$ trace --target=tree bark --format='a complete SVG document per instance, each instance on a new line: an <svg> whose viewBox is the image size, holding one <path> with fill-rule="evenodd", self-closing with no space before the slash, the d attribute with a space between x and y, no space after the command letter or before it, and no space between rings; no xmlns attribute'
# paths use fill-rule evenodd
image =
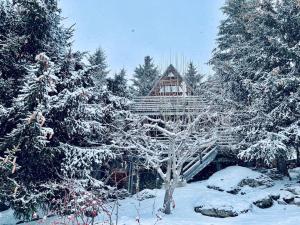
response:
<svg viewBox="0 0 300 225"><path fill-rule="evenodd" d="M277 158L276 162L277 161L276 165L277 163L277 168L278 172L284 175L284 176L288 176L290 180L291 178L288 171L287 162L285 158L283 157L277 157Z"/></svg>
<svg viewBox="0 0 300 225"><path fill-rule="evenodd" d="M172 190L171 185L167 185L166 188L164 199L164 213L168 215L171 214L171 204L173 191Z"/></svg>
<svg viewBox="0 0 300 225"><path fill-rule="evenodd" d="M299 167L300 167L300 149L298 146L296 152L297 156L296 161L296 166Z"/></svg>

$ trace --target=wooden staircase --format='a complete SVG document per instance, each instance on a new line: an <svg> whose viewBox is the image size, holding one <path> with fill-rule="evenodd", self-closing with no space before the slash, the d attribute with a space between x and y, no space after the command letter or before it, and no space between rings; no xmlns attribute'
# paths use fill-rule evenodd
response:
<svg viewBox="0 0 300 225"><path fill-rule="evenodd" d="M137 97L133 99L130 105L130 109L132 113L146 116L162 118L162 120L167 120L173 116L181 118L190 117L195 118L204 111L218 112L221 114L227 114L224 111L225 106L218 102L214 101L211 93L218 93L221 89L218 82L215 82L209 92L205 91L199 96L147 96ZM201 137L201 138L206 137L211 140L214 136L214 143L203 145L195 155L184 167L181 175L184 181L189 181L211 163L216 157L219 152L226 151L234 148L237 142L237 138L232 132L229 125L223 125L229 123L222 121L221 126L219 127L215 127L215 133L208 133L204 130L200 135L198 131L194 138ZM168 145L169 140L165 137L156 135L152 138L166 145ZM204 90L210 87L208 82L208 87L202 89ZM191 138L191 142L194 142L193 138ZM206 148L209 144L210 148Z"/></svg>
<svg viewBox="0 0 300 225"><path fill-rule="evenodd" d="M199 150L191 160L183 167L181 176L183 181L187 182L193 179L194 175L195 176L204 169L211 163L214 161L219 152L233 148L237 142L236 137L231 133L230 127L224 126L216 128L216 131L214 141L203 143L203 145L199 146ZM169 145L169 140L164 137L151 137L154 139L164 144ZM201 136L207 136L210 134L203 132ZM193 141L193 139L190 140Z"/></svg>
<svg viewBox="0 0 300 225"><path fill-rule="evenodd" d="M208 149L192 159L188 164L184 166L182 173L182 179L187 182L191 180L196 175L200 172L212 162L216 157L218 153L219 146L216 143L209 148Z"/></svg>

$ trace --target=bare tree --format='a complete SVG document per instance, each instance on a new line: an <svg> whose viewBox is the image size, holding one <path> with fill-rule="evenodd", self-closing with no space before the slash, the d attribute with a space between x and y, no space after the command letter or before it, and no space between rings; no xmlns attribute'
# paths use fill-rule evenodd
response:
<svg viewBox="0 0 300 225"><path fill-rule="evenodd" d="M191 123L187 124L186 122L178 120L174 122L166 122L160 119L155 119L148 117L132 117L127 129L123 129L119 136L114 139L113 147L116 147L136 156L140 159L144 166L155 169L157 171L164 183L165 193L163 209L164 213L171 214L171 204L173 200L173 194L176 187L183 179L183 169L189 164L197 161L202 161L202 156L209 152L215 144L216 140L215 131L215 124L219 122L219 117L206 111L197 116Z"/></svg>

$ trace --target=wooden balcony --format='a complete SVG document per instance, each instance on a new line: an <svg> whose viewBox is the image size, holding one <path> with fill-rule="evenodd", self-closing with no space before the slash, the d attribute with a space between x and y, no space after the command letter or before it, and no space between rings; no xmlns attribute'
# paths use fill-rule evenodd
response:
<svg viewBox="0 0 300 225"><path fill-rule="evenodd" d="M144 96L135 98L134 98L130 108L132 112L137 114L144 115L149 115L147 116L155 115L159 116L160 115L188 115L186 114L192 115L196 115L204 109L204 106L208 104L208 102L206 99L199 96Z"/></svg>

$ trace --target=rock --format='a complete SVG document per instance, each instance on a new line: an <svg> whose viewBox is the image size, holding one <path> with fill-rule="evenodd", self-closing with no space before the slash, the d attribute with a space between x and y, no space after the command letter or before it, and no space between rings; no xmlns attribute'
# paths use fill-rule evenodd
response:
<svg viewBox="0 0 300 225"><path fill-rule="evenodd" d="M291 169L290 168L289 173L292 179L296 179L295 180L300 178L300 167L296 167L298 168Z"/></svg>
<svg viewBox="0 0 300 225"><path fill-rule="evenodd" d="M268 176L262 175L261 176L254 178L246 178L240 181L241 182L237 185L241 187L248 186L254 188L261 186L270 187L274 185L273 181Z"/></svg>
<svg viewBox="0 0 300 225"><path fill-rule="evenodd" d="M273 200L278 201L276 200L280 199L280 194L271 194L270 196Z"/></svg>
<svg viewBox="0 0 300 225"><path fill-rule="evenodd" d="M295 198L294 200L294 204L298 206L300 206L300 198Z"/></svg>
<svg viewBox="0 0 300 225"><path fill-rule="evenodd" d="M285 194L282 198L284 202L287 202L285 203L289 204L293 202L295 197L294 196L293 194Z"/></svg>
<svg viewBox="0 0 300 225"><path fill-rule="evenodd" d="M219 191L223 192L224 190L219 187L211 185L207 185L207 188Z"/></svg>
<svg viewBox="0 0 300 225"><path fill-rule="evenodd" d="M294 186L292 187L288 187L286 190L290 192L295 195L300 195L300 186Z"/></svg>
<svg viewBox="0 0 300 225"><path fill-rule="evenodd" d="M143 191L137 193L136 195L135 193L135 198L140 201L142 201L146 199L155 198L156 196L155 192L153 190L147 189L146 189L142 190Z"/></svg>
<svg viewBox="0 0 300 225"><path fill-rule="evenodd" d="M207 181L207 186L208 188L232 194L237 194L241 192L241 191L245 192L244 188L245 189L252 188L264 188L273 186L274 184L273 180L268 176L248 168L237 166L231 166L212 175Z"/></svg>
<svg viewBox="0 0 300 225"><path fill-rule="evenodd" d="M227 191L227 193L233 194L237 195L235 194L238 194L241 189L237 188L234 188L234 189Z"/></svg>
<svg viewBox="0 0 300 225"><path fill-rule="evenodd" d="M252 207L252 204L251 204L247 201L240 199L240 196L236 195L230 195L225 192L221 193L222 192L214 192L216 193L211 193L211 196L206 196L199 199L194 206L194 211L197 213L201 213L201 214L206 216L222 218L229 217L234 217L239 215L240 214L248 212ZM225 198L224 195L228 195Z"/></svg>
<svg viewBox="0 0 300 225"><path fill-rule="evenodd" d="M238 216L238 213L234 211L230 210L221 209L209 208L203 208L200 206L201 207L196 207L194 208L195 212L200 213L203 215L213 217L224 218L229 217L233 217Z"/></svg>
<svg viewBox="0 0 300 225"><path fill-rule="evenodd" d="M278 202L277 203L280 205L287 205L287 204L284 200L280 199L276 201Z"/></svg>
<svg viewBox="0 0 300 225"><path fill-rule="evenodd" d="M266 174L273 180L284 180L282 179L286 176L282 174L277 171L277 169L267 169L266 173L264 174Z"/></svg>
<svg viewBox="0 0 300 225"><path fill-rule="evenodd" d="M270 208L273 204L273 200L271 196L266 196L268 197L265 197L261 199L254 201L253 204L260 208L264 209L265 208Z"/></svg>
<svg viewBox="0 0 300 225"><path fill-rule="evenodd" d="M278 204L292 204L294 200L295 196L295 195L285 189L281 189L279 192L280 196L280 199L276 200L278 201Z"/></svg>

